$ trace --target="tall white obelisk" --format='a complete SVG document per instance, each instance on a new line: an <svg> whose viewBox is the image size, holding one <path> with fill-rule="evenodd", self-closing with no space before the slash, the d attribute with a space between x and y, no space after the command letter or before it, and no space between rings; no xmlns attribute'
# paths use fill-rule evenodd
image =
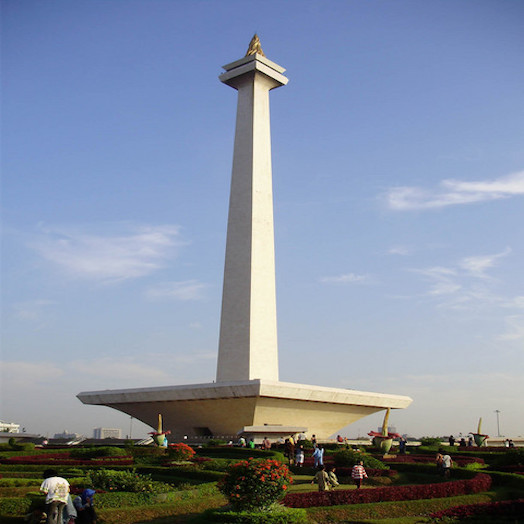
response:
<svg viewBox="0 0 524 524"><path fill-rule="evenodd" d="M273 435L303 431L325 438L338 432L345 426L373 413L389 408L400 409L407 407L412 401L409 397L364 391L279 382L278 366L272 187L269 105L269 90L287 84L283 68L265 58L256 34L244 58L225 66L220 80L238 91L238 103L226 250L222 312L216 382L199 384L158 386L117 390L87 391L76 395L85 404L107 406L128 414L155 428L161 412L165 428L170 428L172 438L183 441L189 436L235 435L241 432L248 434Z"/></svg>
<svg viewBox="0 0 524 524"><path fill-rule="evenodd" d="M264 57L257 34L255 35L244 58L224 66L226 72L219 76L220 80L238 91L238 99L228 223L222 305L217 374L217 382L259 379L278 381L278 360L274 244L269 91L286 84L289 80L281 74L286 70Z"/></svg>

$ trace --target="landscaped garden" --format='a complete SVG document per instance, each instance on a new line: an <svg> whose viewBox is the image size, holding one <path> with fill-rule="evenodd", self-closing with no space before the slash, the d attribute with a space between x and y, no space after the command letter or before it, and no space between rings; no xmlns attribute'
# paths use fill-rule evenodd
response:
<svg viewBox="0 0 524 524"><path fill-rule="evenodd" d="M330 522L407 523L443 522L524 522L524 449L439 447L454 458L450 478L439 475L434 462L438 444L409 448L406 455L396 455L395 448L386 457L334 444L326 446L325 463L335 466L339 484L334 490L321 492L311 482L315 473L308 450L304 467L288 466L280 448L265 451L230 447L211 441L210 445L194 450L184 444L171 445L166 449L139 446L44 449L25 444L0 444L0 523L22 523L24 516L43 504L45 498L38 492L44 470L52 468L69 481L73 498L87 488L96 489L95 506L100 524L240 522L253 523L326 523ZM351 478L351 468L357 460L362 460L368 476L358 491Z"/></svg>

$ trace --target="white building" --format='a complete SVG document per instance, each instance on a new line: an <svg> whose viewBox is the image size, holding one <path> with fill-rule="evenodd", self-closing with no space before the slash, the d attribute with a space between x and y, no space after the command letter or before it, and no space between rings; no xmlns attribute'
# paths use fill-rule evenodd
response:
<svg viewBox="0 0 524 524"><path fill-rule="evenodd" d="M15 433L19 433L20 431L19 430L20 426L19 424L11 423L1 420L0 421L0 432Z"/></svg>
<svg viewBox="0 0 524 524"><path fill-rule="evenodd" d="M120 439L121 437L121 429L117 428L94 428L93 436L95 439L99 439L114 438Z"/></svg>

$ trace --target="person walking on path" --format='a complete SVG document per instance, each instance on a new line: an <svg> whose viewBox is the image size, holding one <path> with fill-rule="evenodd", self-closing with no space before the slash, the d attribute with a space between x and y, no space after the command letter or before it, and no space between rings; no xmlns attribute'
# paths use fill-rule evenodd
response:
<svg viewBox="0 0 524 524"><path fill-rule="evenodd" d="M445 478L449 478L450 476L450 470L452 466L453 462L450 455L446 454L442 456L442 474Z"/></svg>
<svg viewBox="0 0 524 524"><path fill-rule="evenodd" d="M61 477L59 477L57 472L52 469L46 469L43 474L44 480L40 487L40 491L46 495L45 504L46 508L45 511L47 515L47 524L63 524L62 514L63 510L67 503L70 487L68 481Z"/></svg>
<svg viewBox="0 0 524 524"><path fill-rule="evenodd" d="M364 478L368 478L367 474L363 465L363 461L360 461L360 462L354 465L352 469L351 475L353 480L354 480L358 490L361 488L362 481Z"/></svg>
<svg viewBox="0 0 524 524"><path fill-rule="evenodd" d="M296 449L296 453L295 460L297 466L299 467L303 467L305 455L303 446L299 445Z"/></svg>
<svg viewBox="0 0 524 524"><path fill-rule="evenodd" d="M339 482L337 477L335 473L336 468L333 466L329 466L327 469L328 478L330 485L330 489L334 489L335 487L339 486Z"/></svg>
<svg viewBox="0 0 524 524"><path fill-rule="evenodd" d="M314 449L313 456L312 454L314 461L314 467L316 468L320 466L323 466L323 461L324 451L323 446L319 445Z"/></svg>
<svg viewBox="0 0 524 524"><path fill-rule="evenodd" d="M326 470L325 466L322 466L320 470L316 474L310 484L318 483L318 491L329 491L331 487L328 474Z"/></svg>
<svg viewBox="0 0 524 524"><path fill-rule="evenodd" d="M441 475L443 474L443 455L439 452L438 452L435 458L435 462L438 474Z"/></svg>
<svg viewBox="0 0 524 524"><path fill-rule="evenodd" d="M262 448L265 450L270 450L271 448L271 443L268 438L269 437L265 436L262 442Z"/></svg>

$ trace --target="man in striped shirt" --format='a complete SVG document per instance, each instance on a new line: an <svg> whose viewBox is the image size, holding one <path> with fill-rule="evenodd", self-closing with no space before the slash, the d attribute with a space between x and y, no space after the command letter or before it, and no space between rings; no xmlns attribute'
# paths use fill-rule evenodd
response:
<svg viewBox="0 0 524 524"><path fill-rule="evenodd" d="M358 490L359 489L360 489L362 483L362 479L367 478L368 478L364 467L363 466L363 461L360 461L360 462L354 465L352 469L351 475L353 480L354 480Z"/></svg>

